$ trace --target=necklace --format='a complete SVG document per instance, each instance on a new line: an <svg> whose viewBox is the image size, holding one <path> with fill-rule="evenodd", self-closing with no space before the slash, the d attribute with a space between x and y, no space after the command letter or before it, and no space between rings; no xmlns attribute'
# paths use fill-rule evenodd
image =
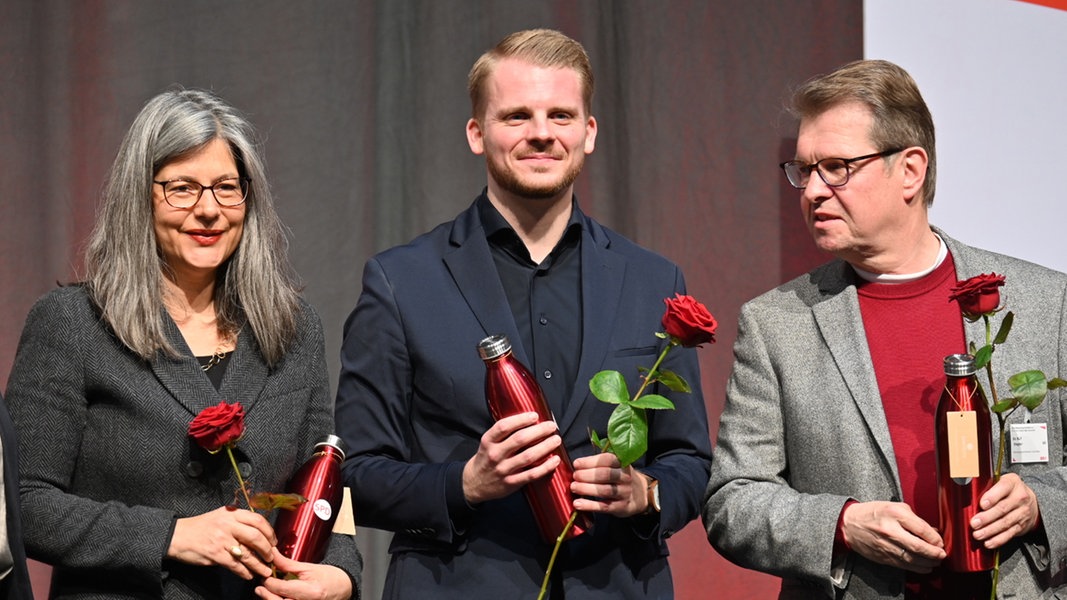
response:
<svg viewBox="0 0 1067 600"><path fill-rule="evenodd" d="M205 364L201 366L201 369L206 372L218 364L227 356L228 352L222 351L222 347L220 345Z"/></svg>

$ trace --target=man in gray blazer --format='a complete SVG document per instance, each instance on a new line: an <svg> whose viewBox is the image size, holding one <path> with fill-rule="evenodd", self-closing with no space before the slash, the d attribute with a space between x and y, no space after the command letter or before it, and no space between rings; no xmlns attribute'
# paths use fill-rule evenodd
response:
<svg viewBox="0 0 1067 600"><path fill-rule="evenodd" d="M935 161L933 120L912 78L899 67L884 61L858 61L805 83L793 97L793 113L800 119L795 159L781 165L791 184L801 190L800 209L817 246L837 259L750 301L741 311L735 359L703 513L709 540L718 551L740 565L783 577L781 598L930 598L989 597L990 574L957 575L941 568L946 551L939 531L933 413L945 381L941 363L946 355L966 351L967 341L986 342L983 322L966 323L948 293L957 281L991 271L1006 276L1003 296L1016 316L1010 342L998 346L994 362L997 389L1007 390L1007 375L1029 369L1067 375L1067 275L1016 259L963 245L929 224L927 211L934 197ZM1067 490L1064 443L1065 395L1056 389L1033 414L1017 410L1009 421L1047 424L1048 462L1018 462L979 500L982 511L969 523L975 540L1001 551L1000 597L1053 598L1067 578Z"/></svg>

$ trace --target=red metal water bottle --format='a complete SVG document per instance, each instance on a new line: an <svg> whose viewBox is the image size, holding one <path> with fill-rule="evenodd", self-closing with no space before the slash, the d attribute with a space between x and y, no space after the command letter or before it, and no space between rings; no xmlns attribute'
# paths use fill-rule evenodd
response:
<svg viewBox="0 0 1067 600"><path fill-rule="evenodd" d="M485 391L490 412L494 419L499 420L505 417L526 412L536 412L542 421L555 421L540 387L530 371L513 356L511 343L505 335L493 335L482 340L478 345L478 351L486 366ZM570 486L573 479L573 466L562 444L555 452L562 460L551 475L527 484L523 490L533 512L542 536L546 542L553 543L565 527L574 509ZM565 539L570 539L585 532L584 523L579 518L569 531Z"/></svg>
<svg viewBox="0 0 1067 600"><path fill-rule="evenodd" d="M340 467L345 457L340 438L329 434L316 445L314 453L291 478L286 492L299 494L308 499L294 510L280 510L274 526L278 541L277 548L287 557L301 562L318 563L324 558L330 535L341 506L343 491Z"/></svg>
<svg viewBox="0 0 1067 600"><path fill-rule="evenodd" d="M975 359L969 354L954 354L944 358L944 368L947 380L937 408L935 426L937 442L938 490L940 530L948 557L942 563L948 570L958 572L974 572L992 570L995 554L973 538L970 521L980 510L979 499L993 485L992 466L992 439L991 414L987 402L975 376ZM956 453L956 461L950 461L950 453ZM952 472L952 462L957 464L957 473ZM952 477L961 474L968 477Z"/></svg>

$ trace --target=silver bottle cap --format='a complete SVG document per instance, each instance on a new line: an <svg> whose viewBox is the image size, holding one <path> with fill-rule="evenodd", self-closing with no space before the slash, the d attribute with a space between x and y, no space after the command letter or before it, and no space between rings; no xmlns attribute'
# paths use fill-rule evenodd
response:
<svg viewBox="0 0 1067 600"><path fill-rule="evenodd" d="M477 347L480 357L484 360L491 360L499 357L509 352L512 348L511 344L506 335L500 334L496 334L485 338L479 342Z"/></svg>
<svg viewBox="0 0 1067 600"><path fill-rule="evenodd" d="M967 376L972 375L976 372L975 361L974 357L969 354L954 354L944 357L944 371L947 376Z"/></svg>
<svg viewBox="0 0 1067 600"><path fill-rule="evenodd" d="M316 449L322 446L330 446L336 449L340 454L342 462L346 454L343 441L340 437L332 434L329 434L320 440L315 446Z"/></svg>

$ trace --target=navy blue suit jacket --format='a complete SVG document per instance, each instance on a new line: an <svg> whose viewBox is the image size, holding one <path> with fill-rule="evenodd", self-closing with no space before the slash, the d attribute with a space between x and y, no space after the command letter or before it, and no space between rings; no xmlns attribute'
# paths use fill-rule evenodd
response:
<svg viewBox="0 0 1067 600"><path fill-rule="evenodd" d="M484 395L484 368L475 346L486 335L502 333L514 341L520 338L475 206L411 242L374 256L365 266L362 294L345 327L336 413L337 428L351 451L343 473L352 490L357 524L395 532L385 598L486 599L536 596L552 546L542 542L522 492L472 508L464 499L461 480L464 463L475 454L482 434L493 424ZM665 366L686 378L693 387L692 395L656 390L673 398L678 410L651 413L649 454L635 466L661 481L662 514L624 519L600 515L591 532L565 544L557 564L568 599L673 598L665 539L696 517L708 477L711 449L695 350L678 348L671 352ZM587 381L601 369L617 369L627 377L631 392L638 388L638 366L651 367L664 342L653 334L662 329L663 300L686 289L678 267L583 216L581 245L583 341L575 392L556 419L571 459L595 453L587 433L591 427L603 435L612 406L596 400L589 392ZM515 356L529 366L524 349L516 345Z"/></svg>

